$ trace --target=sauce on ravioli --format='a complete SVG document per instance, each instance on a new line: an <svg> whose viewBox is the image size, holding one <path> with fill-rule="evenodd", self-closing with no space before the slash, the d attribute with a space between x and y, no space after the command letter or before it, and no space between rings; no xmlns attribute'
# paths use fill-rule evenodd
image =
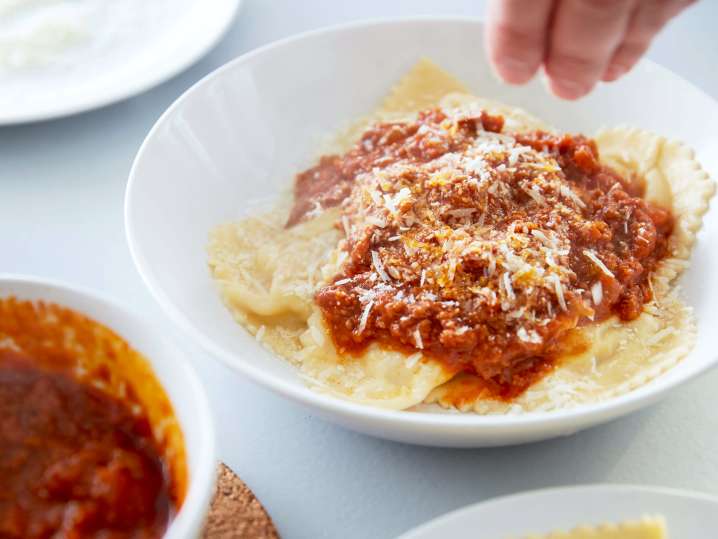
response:
<svg viewBox="0 0 718 539"><path fill-rule="evenodd" d="M295 203L286 226L290 227L332 206L341 206L341 227L345 235L339 247L345 254L341 272L314 296L339 353L358 354L374 341L388 347L435 358L454 371L479 375L495 397L512 399L553 368L566 350L565 341L571 330L615 315L623 321L634 320L652 297L650 275L666 254L674 222L670 211L644 200L642 179L625 177L601 164L595 142L580 135L557 135L540 131L521 133L505 132L503 117L434 108L420 113L415 121L375 124L347 154L321 157L318 164L296 176Z"/></svg>

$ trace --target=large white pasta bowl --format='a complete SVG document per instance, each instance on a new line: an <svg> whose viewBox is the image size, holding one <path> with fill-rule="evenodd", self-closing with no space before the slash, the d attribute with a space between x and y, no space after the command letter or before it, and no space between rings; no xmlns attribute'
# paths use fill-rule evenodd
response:
<svg viewBox="0 0 718 539"><path fill-rule="evenodd" d="M632 124L690 144L708 171L718 171L718 141L711 118L718 118L718 104L690 84L658 65L645 61L620 82L600 87L587 98L571 104L551 97L539 81L517 88L498 83L484 59L481 21L467 19L416 19L360 23L312 32L272 44L242 56L213 72L182 95L157 122L143 143L130 174L126 198L126 231L134 262L152 294L182 331L220 360L251 379L337 423L364 433L400 441L429 445L474 447L521 443L568 434L607 421L653 403L678 386L718 363L718 348L714 330L718 325L718 280L709 278L711 269L718 267L718 254L710 246L718 244L718 215L709 211L695 249L691 267L683 279L684 297L695 309L699 325L697 346L685 360L647 385L612 400L561 411L495 416L374 409L312 391L289 364L266 350L234 320L223 304L208 271L206 249L209 231L218 224L238 219L289 187L295 173L311 164L324 140L376 106L394 82L421 57L430 58L468 84L475 93L524 108L561 129L591 134L604 125Z"/></svg>

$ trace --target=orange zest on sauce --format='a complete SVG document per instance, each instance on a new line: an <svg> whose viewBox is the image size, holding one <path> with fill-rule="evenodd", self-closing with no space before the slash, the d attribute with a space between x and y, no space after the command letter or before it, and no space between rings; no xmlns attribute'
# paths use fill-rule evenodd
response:
<svg viewBox="0 0 718 539"><path fill-rule="evenodd" d="M616 315L625 321L635 319L651 296L650 274L666 254L674 220L668 210L643 200L642 179L625 177L600 163L596 142L579 135L557 135L545 132L507 133L501 116L434 109L420 113L416 121L376 124L344 156L323 156L317 165L297 176L294 207L287 226L291 226L317 211L341 204L341 228L346 234L339 247L348 254L339 274L315 295L338 352L357 355L375 340L387 347L426 354L452 370L478 376L494 397L511 400L551 370L563 353L563 338L574 328Z"/></svg>

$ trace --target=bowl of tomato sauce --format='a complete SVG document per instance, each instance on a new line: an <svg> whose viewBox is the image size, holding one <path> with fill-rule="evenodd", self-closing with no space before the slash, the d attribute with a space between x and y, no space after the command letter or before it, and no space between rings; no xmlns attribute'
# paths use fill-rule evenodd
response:
<svg viewBox="0 0 718 539"><path fill-rule="evenodd" d="M84 537L123 538L195 537L201 528L215 479L215 443L211 412L203 388L183 354L145 319L94 293L52 281L20 276L0 276L0 501L0 538Z"/></svg>

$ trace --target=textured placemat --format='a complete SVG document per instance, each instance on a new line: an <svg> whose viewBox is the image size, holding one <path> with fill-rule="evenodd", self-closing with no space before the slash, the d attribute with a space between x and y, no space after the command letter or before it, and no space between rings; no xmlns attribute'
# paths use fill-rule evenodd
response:
<svg viewBox="0 0 718 539"><path fill-rule="evenodd" d="M250 489L225 464L220 464L218 471L218 479L203 533L203 539L233 539L237 538L266 539L279 539L278 534L269 515Z"/></svg>

